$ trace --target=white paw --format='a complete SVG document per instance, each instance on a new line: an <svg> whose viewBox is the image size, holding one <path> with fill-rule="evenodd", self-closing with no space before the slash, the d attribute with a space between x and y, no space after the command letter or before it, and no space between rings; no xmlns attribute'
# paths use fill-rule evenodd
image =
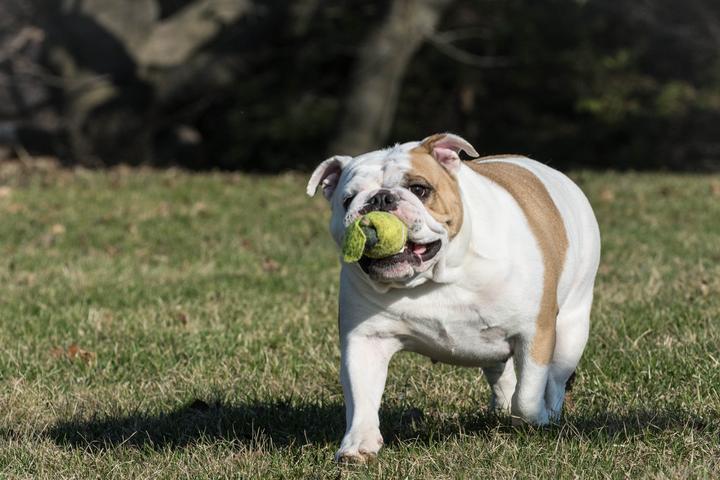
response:
<svg viewBox="0 0 720 480"><path fill-rule="evenodd" d="M549 401L546 400L546 404L548 408L548 412L549 422L557 423L561 418L564 401L564 395L557 395Z"/></svg>
<svg viewBox="0 0 720 480"><path fill-rule="evenodd" d="M375 459L379 451L383 444L383 439L378 428L372 428L370 429L360 430L348 432L343 439L340 447L335 456L336 462L349 463L355 463L364 464Z"/></svg>
<svg viewBox="0 0 720 480"><path fill-rule="evenodd" d="M511 412L511 400L504 395L496 395L494 392L491 397L490 408L491 412L497 415L509 415Z"/></svg>
<svg viewBox="0 0 720 480"><path fill-rule="evenodd" d="M550 416L549 411L545 408L534 409L522 411L518 411L518 409L514 409L512 413L512 426L519 426L525 424L530 424L536 426L544 426L550 424Z"/></svg>

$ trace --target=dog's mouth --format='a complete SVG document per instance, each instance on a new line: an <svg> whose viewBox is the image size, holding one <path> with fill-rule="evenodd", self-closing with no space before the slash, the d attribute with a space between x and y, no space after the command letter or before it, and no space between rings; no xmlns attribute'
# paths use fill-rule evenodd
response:
<svg viewBox="0 0 720 480"><path fill-rule="evenodd" d="M394 255L387 257L378 259L374 259L364 256L358 262L363 271L375 280L381 281L400 280L414 276L416 268L433 259L438 253L442 246L442 240L437 240L429 243L423 244L408 241L402 251Z"/></svg>

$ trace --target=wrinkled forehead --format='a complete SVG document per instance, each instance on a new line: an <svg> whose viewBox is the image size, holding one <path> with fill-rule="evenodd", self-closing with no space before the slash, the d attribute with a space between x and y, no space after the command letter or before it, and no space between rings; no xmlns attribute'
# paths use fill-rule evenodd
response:
<svg viewBox="0 0 720 480"><path fill-rule="evenodd" d="M417 154L412 150L418 146L418 142L409 142L386 149L370 152L353 158L344 168L341 177L340 182L343 187L352 185L362 189L374 187L392 187L402 183L408 174L413 170Z"/></svg>

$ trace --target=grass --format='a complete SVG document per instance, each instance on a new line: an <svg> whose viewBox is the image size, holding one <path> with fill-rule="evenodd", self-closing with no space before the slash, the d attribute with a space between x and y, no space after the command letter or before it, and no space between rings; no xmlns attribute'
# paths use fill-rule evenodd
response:
<svg viewBox="0 0 720 480"><path fill-rule="evenodd" d="M515 429L485 412L489 390L477 370L440 365L413 354L399 354L392 363L381 415L386 447L369 467L342 467L331 462L344 428L336 328L337 262L326 227L328 213L323 200L304 197L304 175L258 176L121 169L97 172L4 164L0 173L0 478L26 478L527 478L718 477L720 464L720 177L661 174L574 173L595 206L603 234L603 258L598 281L591 336L563 423L556 427Z"/></svg>

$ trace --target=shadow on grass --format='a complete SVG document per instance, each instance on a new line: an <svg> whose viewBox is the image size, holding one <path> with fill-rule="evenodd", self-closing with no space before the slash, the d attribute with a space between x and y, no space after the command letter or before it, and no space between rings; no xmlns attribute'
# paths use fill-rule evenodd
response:
<svg viewBox="0 0 720 480"><path fill-rule="evenodd" d="M171 412L154 415L139 413L126 416L64 421L50 428L46 434L59 445L92 450L104 450L122 446L130 446L156 449L181 448L198 442L218 440L244 443L250 445L266 442L271 448L312 444L338 445L344 431L344 410L341 404L324 405L283 401L257 402L239 405L207 404L200 399ZM691 413L678 410L658 411L634 411L624 414L607 412L584 416L572 414L558 425L544 428L512 427L508 419L484 413L459 414L449 418L434 414L428 415L415 408L407 409L391 405L382 407L381 416L382 431L388 445L409 441L427 445L463 434L489 438L497 433L522 432L554 438L576 438L592 440L629 438L668 431L677 432L689 430L708 433L720 431L720 426Z"/></svg>
<svg viewBox="0 0 720 480"><path fill-rule="evenodd" d="M342 405L296 404L288 401L252 402L246 404L226 405L218 402L209 404L201 400L196 400L171 412L154 415L139 413L118 417L107 417L65 421L54 425L48 432L48 436L61 445L102 450L122 445L157 449L170 448L180 448L202 441L223 440L252 444L265 438L270 440L272 446L277 446L312 443L336 442L344 430L344 419Z"/></svg>
<svg viewBox="0 0 720 480"><path fill-rule="evenodd" d="M497 419L497 430L503 432L525 432L554 439L580 439L592 441L600 441L604 440L623 441L645 436L655 436L664 432L691 432L713 435L720 433L720 423L715 420L707 420L718 418L714 414L706 418L683 409L661 409L655 410L649 409L634 409L626 412L598 411L584 413L572 412L564 415L560 422L544 427L534 427L529 425L511 426L509 419ZM463 430L467 433L473 432L487 424L487 416L471 416L461 417L458 423L464 425Z"/></svg>

